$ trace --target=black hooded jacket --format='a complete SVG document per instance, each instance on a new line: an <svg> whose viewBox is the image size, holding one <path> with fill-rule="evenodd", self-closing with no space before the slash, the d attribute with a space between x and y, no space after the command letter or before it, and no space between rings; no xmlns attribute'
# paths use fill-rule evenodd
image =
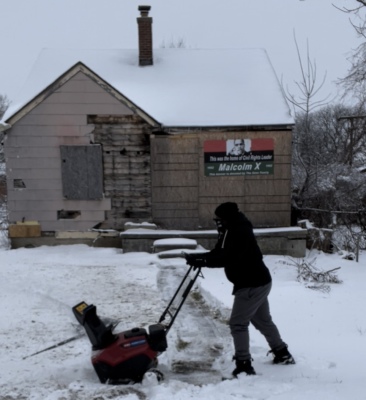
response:
<svg viewBox="0 0 366 400"><path fill-rule="evenodd" d="M269 271L263 261L263 257L253 232L253 228L251 223L242 212L238 212L234 219L230 220L226 231L219 234L218 242L213 250L204 254L207 267L215 268L218 267L224 267L227 279L234 284L233 293L242 288L255 287L263 286L271 282L271 276Z"/></svg>

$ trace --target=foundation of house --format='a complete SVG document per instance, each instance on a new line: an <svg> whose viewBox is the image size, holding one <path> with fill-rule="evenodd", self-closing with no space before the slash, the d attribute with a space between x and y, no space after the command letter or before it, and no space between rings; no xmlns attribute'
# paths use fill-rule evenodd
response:
<svg viewBox="0 0 366 400"><path fill-rule="evenodd" d="M134 252L146 252L151 253L155 251L154 247L154 243L161 239L176 239L178 247L182 248L179 239L192 239L196 241L198 245L207 250L212 249L216 243L217 239L217 233L215 230L199 231L189 231L142 229L129 229L122 232L116 231L97 231L79 232L75 231L55 232L41 232L41 235L37 237L11 237L11 248L31 247L64 245L77 244L85 244L94 247L104 247L121 248L123 253ZM281 255L285 255L297 258L305 257L306 251L307 229L303 229L298 227L255 229L254 232L263 254Z"/></svg>
<svg viewBox="0 0 366 400"><path fill-rule="evenodd" d="M176 238L179 245L179 238L195 239L199 245L208 250L213 248L217 240L217 231L213 230L205 231L180 231L141 229L130 229L121 233L122 247L124 253L131 252L154 252L154 242L160 239L171 238ZM255 229L254 232L263 254L286 255L297 258L305 257L306 251L306 246L307 230L297 227L290 227L286 228Z"/></svg>

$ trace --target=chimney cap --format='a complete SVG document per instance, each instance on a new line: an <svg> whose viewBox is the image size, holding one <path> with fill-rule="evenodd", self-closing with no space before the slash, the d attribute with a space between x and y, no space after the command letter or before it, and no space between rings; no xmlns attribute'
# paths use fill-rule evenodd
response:
<svg viewBox="0 0 366 400"><path fill-rule="evenodd" d="M140 12L142 17L147 17L149 12L151 8L151 6L145 5L140 5L138 8L138 9Z"/></svg>

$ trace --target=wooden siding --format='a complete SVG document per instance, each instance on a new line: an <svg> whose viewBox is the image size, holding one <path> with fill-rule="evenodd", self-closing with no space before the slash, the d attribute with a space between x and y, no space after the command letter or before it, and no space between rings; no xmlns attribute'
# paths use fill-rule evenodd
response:
<svg viewBox="0 0 366 400"><path fill-rule="evenodd" d="M125 222L134 221L138 222L151 221L151 177L150 144L150 126L137 116L128 115L118 119L118 123L112 118L95 117L94 140L103 145L103 163L105 196L111 199L111 210L106 213L106 219L102 227L123 230Z"/></svg>
<svg viewBox="0 0 366 400"><path fill-rule="evenodd" d="M92 132L95 127L86 120L88 115L105 113L106 114L133 115L132 111L108 93L81 71L67 82L52 93L23 117L16 122L8 133L5 148L7 172L8 200L8 206L11 223L21 219L40 221L42 231L57 231L67 229L84 230L89 229L105 220L105 212L111 209L111 201L107 197L100 200L82 201L68 200L63 197L62 192L61 160L60 145L73 146L86 146L95 141ZM81 215L74 219L57 219L58 210L80 211ZM14 187L14 179L23 180L25 187L21 189Z"/></svg>
<svg viewBox="0 0 366 400"><path fill-rule="evenodd" d="M291 145L292 135L291 130L280 131L212 132L202 131L170 136L153 136L151 141L152 155L152 189L153 221L164 228L184 229L213 228L214 209L222 202L231 201L237 202L241 210L246 213L256 227L269 227L290 226L291 155ZM203 144L205 140L248 139L274 138L274 175L232 176L208 177L204 175L204 159Z"/></svg>

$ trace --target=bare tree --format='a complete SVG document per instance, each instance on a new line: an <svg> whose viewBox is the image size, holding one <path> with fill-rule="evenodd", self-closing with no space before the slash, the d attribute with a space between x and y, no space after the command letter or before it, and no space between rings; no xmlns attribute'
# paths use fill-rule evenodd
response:
<svg viewBox="0 0 366 400"><path fill-rule="evenodd" d="M0 93L0 119L1 119L8 107L10 103L10 102L6 95L1 95Z"/></svg>
<svg viewBox="0 0 366 400"><path fill-rule="evenodd" d="M326 105L329 101L330 95L328 95L324 98L319 100L315 99L323 87L326 80L326 71L320 83L318 81L316 61L311 61L308 39L307 41L306 54L306 60L304 61L299 48L295 33L294 34L294 38L300 71L300 80L295 82L296 87L299 89L299 94L296 95L292 93L286 87L285 93L287 100L295 107L295 111L300 110L308 115L315 109Z"/></svg>
<svg viewBox="0 0 366 400"><path fill-rule="evenodd" d="M186 40L182 37L177 38L179 39L171 39L170 42L166 43L165 44L165 40L161 43L160 48L185 48L187 47L185 41Z"/></svg>
<svg viewBox="0 0 366 400"><path fill-rule="evenodd" d="M314 165L317 165L318 153L320 152L314 150L318 147L316 136L312 135L313 127L312 113L318 108L326 105L330 95L320 100L316 99L326 80L326 72L319 84L318 82L317 68L315 61L311 61L308 40L306 50L306 59L304 62L294 31L294 38L300 70L300 80L295 82L296 85L299 90L297 95L293 94L286 88L284 92L287 99L292 105L296 119L296 124L293 133L293 191L292 202L294 214L300 209L311 188L315 172Z"/></svg>
<svg viewBox="0 0 366 400"><path fill-rule="evenodd" d="M9 240L7 234L7 220L8 222L6 207L6 178L5 174L3 170L4 161L3 144L3 134L4 133L0 132L0 247L9 247ZM0 119L1 119L8 107L10 103L6 95L0 95Z"/></svg>
<svg viewBox="0 0 366 400"><path fill-rule="evenodd" d="M365 105L352 106L336 105L330 105L312 113L305 123L305 114L297 115L296 119L295 134L297 141L296 154L293 158L293 202L301 213L301 218L310 218L318 227L327 227L334 222L332 216L337 215L346 224L357 223L364 231L366 227L366 177L363 173L366 161L366 137L364 133L366 129L366 112Z"/></svg>
<svg viewBox="0 0 366 400"><path fill-rule="evenodd" d="M6 95L1 95L0 93L0 120L9 106L10 102ZM3 140L4 136L3 132L0 132L0 163L3 163L4 161L3 144Z"/></svg>
<svg viewBox="0 0 366 400"><path fill-rule="evenodd" d="M365 98L366 80L366 42L363 42L354 50L352 55L349 59L351 66L346 76L338 81L345 89L345 96L352 94L352 97L358 98L360 102L364 102ZM342 12L349 15L349 20L358 36L362 39L366 39L366 0L354 0L354 6L335 7Z"/></svg>
<svg viewBox="0 0 366 400"><path fill-rule="evenodd" d="M341 11L354 17L353 21L350 17L350 22L351 24L354 28L358 35L365 37L366 37L366 27L365 14L364 14L366 6L366 0L354 0L356 4L354 6L350 7L348 6L338 7L334 5L334 7Z"/></svg>

